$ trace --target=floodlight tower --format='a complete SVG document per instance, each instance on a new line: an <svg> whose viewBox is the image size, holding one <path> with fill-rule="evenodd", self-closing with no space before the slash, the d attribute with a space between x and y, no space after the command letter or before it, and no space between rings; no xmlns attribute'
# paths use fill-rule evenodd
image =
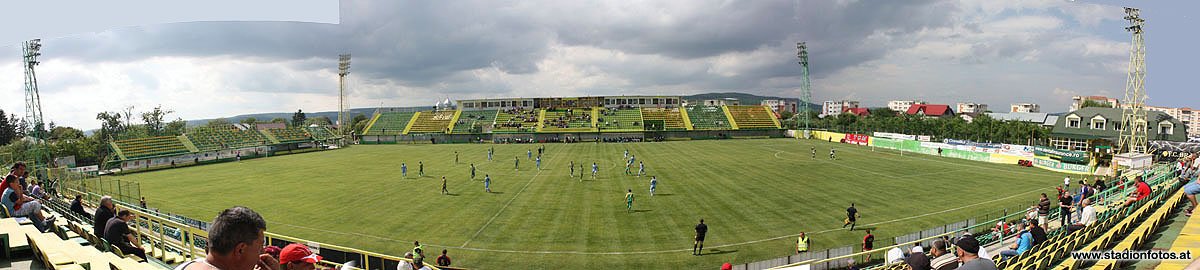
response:
<svg viewBox="0 0 1200 270"><path fill-rule="evenodd" d="M347 138L350 137L350 129L353 129L349 122L349 112L347 112L347 108L345 88L345 78L349 73L351 55L347 53L339 55L339 98L338 121L338 127L339 133L342 137L342 145L344 146Z"/></svg>
<svg viewBox="0 0 1200 270"><path fill-rule="evenodd" d="M803 138L808 138L810 131L810 115L811 87L809 75L809 63L806 42L797 42L797 48L798 52L797 55L802 72L801 97L799 106L803 106L803 110L799 111L803 114L803 121L804 126L803 133Z"/></svg>
<svg viewBox="0 0 1200 270"><path fill-rule="evenodd" d="M43 117L40 101L40 96L37 84L35 68L40 62L38 60L41 46L40 39L35 39L23 42L23 57L25 81L24 83L26 112L25 119L27 125L26 136L33 138L33 143L30 149L28 162L33 163L26 166L32 170L35 177L43 177L50 160L48 148L45 141L47 137L45 133L46 128Z"/></svg>
<svg viewBox="0 0 1200 270"><path fill-rule="evenodd" d="M1128 14L1124 18L1131 24L1125 29L1133 34L1132 39L1126 86L1122 121L1119 142L1119 151L1125 151L1125 153L1139 153L1143 154L1147 152L1147 139L1148 127L1145 108L1146 92L1144 86L1144 82L1146 70L1145 61L1145 46L1143 36L1143 27L1144 21L1139 15L1139 9L1126 7L1124 12Z"/></svg>

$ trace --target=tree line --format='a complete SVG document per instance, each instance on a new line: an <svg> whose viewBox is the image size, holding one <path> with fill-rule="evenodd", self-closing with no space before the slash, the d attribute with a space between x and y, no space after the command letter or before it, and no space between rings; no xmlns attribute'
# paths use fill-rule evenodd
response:
<svg viewBox="0 0 1200 270"><path fill-rule="evenodd" d="M1045 144L1051 129L1041 124L1021 121L1004 121L993 118L985 114L974 116L972 121L968 122L960 117L931 118L902 114L888 108L870 108L870 114L864 117L849 113L818 118L815 112L809 115L810 127L817 130L825 130L845 133L870 134L877 132L883 132L933 136L934 140L949 139L961 139L982 142L1032 145ZM802 121L794 117L785 122L790 128L804 127Z"/></svg>
<svg viewBox="0 0 1200 270"><path fill-rule="evenodd" d="M35 128L47 134L46 143L52 158L74 156L77 166L99 165L110 152L109 143L115 140L160 136L178 136L187 132L189 128L186 121L179 117L171 117L176 112L160 105L145 111L136 111L134 106L126 106L120 110L98 112L95 119L100 122L100 127L89 135L77 128L57 125L53 122ZM31 129L24 119L14 114L7 114L0 109L0 155L7 154L6 159L11 161L32 159L28 153L36 142L28 134ZM283 123L292 127L301 127L311 125L328 126L334 123L326 116L310 118L302 110L298 110L291 119L277 118L266 121L270 123ZM226 128L233 123L224 118L217 118L197 127L212 128ZM368 121L368 117L361 113L353 117L352 127L361 133ZM250 124L261 123L258 119L251 117L243 119L238 123Z"/></svg>

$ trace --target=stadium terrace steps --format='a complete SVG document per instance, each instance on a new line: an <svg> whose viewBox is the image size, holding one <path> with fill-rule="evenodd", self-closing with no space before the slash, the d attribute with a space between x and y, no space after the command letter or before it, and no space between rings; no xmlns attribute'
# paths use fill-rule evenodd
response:
<svg viewBox="0 0 1200 270"><path fill-rule="evenodd" d="M461 134L462 133L484 133L490 130L492 125L495 124L496 118L498 111L494 110L486 110L482 111L462 111L458 118L453 126L451 133Z"/></svg>
<svg viewBox="0 0 1200 270"><path fill-rule="evenodd" d="M447 134L451 133L454 129L457 123L458 123L458 119L460 118L463 111L461 110L455 110L448 127L447 128Z"/></svg>
<svg viewBox="0 0 1200 270"><path fill-rule="evenodd" d="M267 145L269 142L268 138L256 130L245 130L231 127L229 128L198 128L188 132L184 135L194 143L197 149L202 152L209 151L215 151L223 149L231 149Z"/></svg>
<svg viewBox="0 0 1200 270"><path fill-rule="evenodd" d="M722 106L707 106L700 105L696 106L688 106L686 114L690 119L690 121L694 130L713 130L730 129L732 128L727 115Z"/></svg>
<svg viewBox="0 0 1200 270"><path fill-rule="evenodd" d="M415 114L412 112L382 112L376 116L376 118L369 126L364 135L400 135L408 125Z"/></svg>
<svg viewBox="0 0 1200 270"><path fill-rule="evenodd" d="M597 131L593 125L594 121L593 108L576 108L573 109L542 110L541 123L539 132L593 132Z"/></svg>
<svg viewBox="0 0 1200 270"><path fill-rule="evenodd" d="M733 130L739 129L737 123L735 119L730 112L728 106L722 104L721 108L726 117L729 121L729 125Z"/></svg>
<svg viewBox="0 0 1200 270"><path fill-rule="evenodd" d="M1200 249L1200 215L1194 215L1187 218L1186 222L1179 235L1172 244L1168 250L1172 252L1185 252ZM1180 270L1185 269L1192 262L1181 260L1173 260L1169 261L1163 261L1154 269L1161 270Z"/></svg>
<svg viewBox="0 0 1200 270"><path fill-rule="evenodd" d="M732 120L731 125L736 129L780 129L777 119L774 118L774 113L768 108L764 106L726 106L726 112Z"/></svg>
<svg viewBox="0 0 1200 270"><path fill-rule="evenodd" d="M180 137L176 136L158 136L156 137L150 137L129 139L114 141L112 144L122 159L134 159L148 157L188 153L191 152L185 145Z"/></svg>
<svg viewBox="0 0 1200 270"><path fill-rule="evenodd" d="M418 112L413 118L406 130L405 134L424 133L449 133L449 126L452 122L454 116L456 111L433 111L431 112Z"/></svg>
<svg viewBox="0 0 1200 270"><path fill-rule="evenodd" d="M402 134L408 134L413 125L416 121L415 120L419 118L421 116L422 112L415 112L408 123L406 124L401 133Z"/></svg>
<svg viewBox="0 0 1200 270"><path fill-rule="evenodd" d="M612 109L605 108L601 109L597 109L594 119L599 130L603 132L636 132L644 130L644 123L642 110L637 108L624 108Z"/></svg>
<svg viewBox="0 0 1200 270"><path fill-rule="evenodd" d="M518 109L514 110L502 110L498 112L495 118L495 122L492 129L493 133L510 133L533 132L537 130L540 122L540 110L536 111L532 110Z"/></svg>
<svg viewBox="0 0 1200 270"><path fill-rule="evenodd" d="M305 130L298 128L284 128L282 129L268 129L264 131L264 135L266 135L275 138L276 143L289 143L311 141L313 140L312 136Z"/></svg>
<svg viewBox="0 0 1200 270"><path fill-rule="evenodd" d="M1153 193L1146 200L1124 208L1120 206L1125 196L1111 196L1117 199L1097 204L1097 223L1086 229L1082 233L1064 241L1068 245L1047 251L1043 250L1027 262L1021 261L1012 264L1002 263L1000 269L1023 269L1033 267L1040 269L1082 269L1084 262L1070 258L1069 251L1096 251L1108 249L1118 250L1122 245L1133 247L1139 246L1154 229L1161 225L1167 215L1182 199L1180 187L1173 179L1168 179L1152 185ZM1098 261L1091 269L1111 269L1116 265L1109 261Z"/></svg>
<svg viewBox="0 0 1200 270"><path fill-rule="evenodd" d="M333 132L324 127L308 127L304 129L308 132L309 136L316 140L325 140L335 138Z"/></svg>
<svg viewBox="0 0 1200 270"><path fill-rule="evenodd" d="M690 125L685 115L680 109L676 108L665 109L663 108L640 108L641 117L645 123L643 123L645 130L653 130L653 128L647 123L653 121L659 121L663 122L662 130L669 131L678 131L687 130Z"/></svg>

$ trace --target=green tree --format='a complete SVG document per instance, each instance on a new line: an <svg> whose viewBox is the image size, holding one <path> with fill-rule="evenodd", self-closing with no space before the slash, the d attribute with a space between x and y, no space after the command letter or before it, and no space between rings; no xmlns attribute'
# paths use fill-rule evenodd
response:
<svg viewBox="0 0 1200 270"><path fill-rule="evenodd" d="M252 117L248 117L241 120L240 123L245 124L254 124L258 122L258 121L256 118Z"/></svg>
<svg viewBox="0 0 1200 270"><path fill-rule="evenodd" d="M144 112L141 115L147 133L151 136L157 136L164 135L167 122L164 121L165 116L174 112L171 110L164 110L160 104L150 111Z"/></svg>
<svg viewBox="0 0 1200 270"><path fill-rule="evenodd" d="M292 126L295 127L300 127L304 125L307 121L307 117L305 113L304 113L299 108L297 112L293 114L292 119Z"/></svg>
<svg viewBox="0 0 1200 270"><path fill-rule="evenodd" d="M306 126L316 124L314 125L323 126L328 126L332 125L332 120L327 116L322 116L318 117L312 118L307 119L303 125Z"/></svg>
<svg viewBox="0 0 1200 270"><path fill-rule="evenodd" d="M1107 102L1094 100L1085 100L1080 106L1080 108L1095 107L1103 107L1112 108L1113 106Z"/></svg>
<svg viewBox="0 0 1200 270"><path fill-rule="evenodd" d="M270 123L283 123L287 124L288 123L287 120L281 117L277 117L270 120Z"/></svg>
<svg viewBox="0 0 1200 270"><path fill-rule="evenodd" d="M206 127L211 128L217 129L222 128L229 128L229 126L233 124L225 118L218 118L209 121L206 123Z"/></svg>
<svg viewBox="0 0 1200 270"><path fill-rule="evenodd" d="M176 118L178 119L172 121L167 124L164 131L164 135L175 136L182 135L186 130L186 121L180 118Z"/></svg>
<svg viewBox="0 0 1200 270"><path fill-rule="evenodd" d="M8 118L6 114L0 109L0 146L9 144L15 138L17 133L13 122L15 119Z"/></svg>

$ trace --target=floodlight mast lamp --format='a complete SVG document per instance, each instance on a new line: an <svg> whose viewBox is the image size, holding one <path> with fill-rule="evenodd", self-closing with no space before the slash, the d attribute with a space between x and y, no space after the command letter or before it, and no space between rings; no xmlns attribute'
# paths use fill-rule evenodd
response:
<svg viewBox="0 0 1200 270"><path fill-rule="evenodd" d="M353 127L348 122L349 114L347 111L346 95L345 88L345 78L349 73L351 58L351 54L341 54L339 57L338 76L339 74L339 97L338 120L338 128L339 132L342 136L342 145L344 146L347 139L351 136L350 131Z"/></svg>
<svg viewBox="0 0 1200 270"><path fill-rule="evenodd" d="M801 112L803 115L804 129L803 131L805 138L809 132L810 126L810 108L809 104L811 104L811 87L809 75L809 62L806 42L797 42L797 55L802 71L801 93L800 104L797 106L803 106Z"/></svg>
<svg viewBox="0 0 1200 270"><path fill-rule="evenodd" d="M1148 152L1147 145L1148 125L1145 108L1146 92L1144 85L1146 69L1145 62L1145 46L1143 36L1143 25L1145 20L1140 18L1139 9L1126 7L1124 10L1127 15L1123 18L1131 24L1124 29L1132 33L1132 38L1125 93L1125 104L1121 126L1118 150L1130 153L1144 153Z"/></svg>
<svg viewBox="0 0 1200 270"><path fill-rule="evenodd" d="M28 126L27 134L35 140L30 150L31 156L28 161L32 163L27 166L32 169L35 177L40 177L45 176L43 170L48 166L50 159L48 150L45 144L46 135L44 132L45 126L40 103L40 94L38 88L35 67L41 63L38 60L41 46L40 39L33 39L23 43L23 56L25 83L24 81L26 114L25 120Z"/></svg>

